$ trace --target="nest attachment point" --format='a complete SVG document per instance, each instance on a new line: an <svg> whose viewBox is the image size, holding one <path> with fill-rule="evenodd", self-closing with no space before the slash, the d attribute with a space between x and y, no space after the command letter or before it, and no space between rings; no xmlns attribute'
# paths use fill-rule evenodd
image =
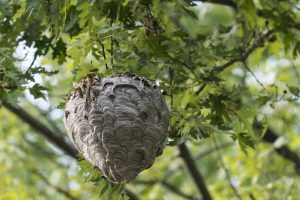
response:
<svg viewBox="0 0 300 200"><path fill-rule="evenodd" d="M66 103L65 109L64 122L69 136L76 147L91 164L100 169L105 177L110 181L116 183L123 183L131 181L142 171L152 166L156 157L161 154L164 143L167 137L168 119L168 109L159 89L150 81L142 77L130 75L115 75L101 80L97 77L92 75L87 75L75 88L71 93Z"/></svg>

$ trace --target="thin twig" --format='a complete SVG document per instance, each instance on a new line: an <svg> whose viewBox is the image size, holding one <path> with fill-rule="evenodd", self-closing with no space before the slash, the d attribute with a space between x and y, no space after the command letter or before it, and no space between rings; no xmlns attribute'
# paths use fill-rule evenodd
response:
<svg viewBox="0 0 300 200"><path fill-rule="evenodd" d="M169 68L169 72L170 84L169 82L170 86L170 91L171 105L171 110L173 106L173 81L174 71L170 66Z"/></svg>
<svg viewBox="0 0 300 200"><path fill-rule="evenodd" d="M106 70L108 70L108 66L106 62L106 56L104 44L98 39L97 40L100 45L102 49L102 53L105 63Z"/></svg>
<svg viewBox="0 0 300 200"><path fill-rule="evenodd" d="M110 49L111 53L110 51L111 55L111 66L113 70L114 68L113 66L114 62L113 58L114 52L113 53L114 50L114 39L112 34L110 37L110 46L111 44ZM113 25L113 19L111 19L111 28Z"/></svg>
<svg viewBox="0 0 300 200"><path fill-rule="evenodd" d="M37 58L38 54L36 52L32 61L27 70L28 71L32 68Z"/></svg>
<svg viewBox="0 0 300 200"><path fill-rule="evenodd" d="M157 22L151 11L150 5L148 0L146 0L146 5L148 12L149 15L151 20L151 24L153 27L151 28L154 28L154 32L157 37L159 33L158 28L158 24L155 22Z"/></svg>
<svg viewBox="0 0 300 200"><path fill-rule="evenodd" d="M211 200L212 198L209 192L202 176L190 154L190 153L185 143L183 143L179 145L179 147L180 155L184 161L196 185L199 192L205 200Z"/></svg>
<svg viewBox="0 0 300 200"><path fill-rule="evenodd" d="M197 95L198 95L203 91L207 84L208 83L203 83L195 93Z"/></svg>
<svg viewBox="0 0 300 200"><path fill-rule="evenodd" d="M169 190L175 194L177 194L177 195L186 199L192 200L190 199L196 199L196 198L190 195L186 194L179 189L179 188L174 185L171 184L165 180L137 180L135 181L134 182L134 183L139 184L149 185L160 184L165 187Z"/></svg>
<svg viewBox="0 0 300 200"><path fill-rule="evenodd" d="M174 64L175 65L179 64L181 65L188 70L198 79L200 79L200 77L195 73L193 68L187 64L177 59L172 57L168 52L163 49L162 49L164 52L170 59Z"/></svg>
<svg viewBox="0 0 300 200"><path fill-rule="evenodd" d="M223 143L216 146L214 146L194 156L193 157L194 160L197 160L202 158L214 152L218 149L221 150L219 149L227 148L233 145L235 143L233 142L225 142L227 143ZM177 173L184 169L182 166L181 162L176 168L167 170L167 171L164 175L164 177L160 180L156 180L159 181L161 183L166 182L169 178L173 176ZM134 182L140 183L140 181L136 181ZM195 197L192 199L196 199Z"/></svg>
<svg viewBox="0 0 300 200"><path fill-rule="evenodd" d="M59 193L66 197L67 198L71 200L77 200L77 198L76 198L69 193L68 191L61 188L55 185L54 185L51 183L50 182L44 175L37 170L33 170L31 171L35 174L49 186L55 190Z"/></svg>
<svg viewBox="0 0 300 200"><path fill-rule="evenodd" d="M139 200L139 199L136 195L136 194L132 192L132 191L125 188L125 191L130 200Z"/></svg>
<svg viewBox="0 0 300 200"><path fill-rule="evenodd" d="M214 145L214 146L207 149L202 152L201 152L194 156L194 160L197 160L202 158L216 151L217 150L218 150L230 147L236 143L233 142L225 142L220 144Z"/></svg>
<svg viewBox="0 0 300 200"><path fill-rule="evenodd" d="M236 197L241 200L242 198L241 196L234 185L232 183L232 179L230 173L225 164L222 158L222 156L219 151L219 149L217 149L217 153L218 159L223 170L224 170L226 178ZM212 139L215 146L215 148L217 148L217 144L214 134L212 134Z"/></svg>
<svg viewBox="0 0 300 200"><path fill-rule="evenodd" d="M271 37L274 32L274 30L269 30L269 31L261 36L254 40L251 46L243 53L242 53L240 57L236 58L233 59L220 66L215 67L210 73L211 74L218 74L226 69L235 63L238 62L246 61L246 59L250 56L253 51L260 47L262 47L265 42L266 41ZM204 89L207 84L208 83L203 83L200 87L195 93L197 95L199 95Z"/></svg>
<svg viewBox="0 0 300 200"><path fill-rule="evenodd" d="M245 60L242 61L244 67L254 78L259 85L264 89L267 89L265 87L256 76L253 72L248 66Z"/></svg>
<svg viewBox="0 0 300 200"><path fill-rule="evenodd" d="M250 55L252 52L258 48L263 46L266 40L267 41L269 39L274 32L274 30L269 30L269 31L261 36L256 38L253 42L251 46L243 53L242 52L241 56L230 61L229 61L223 65L218 67L216 67L211 71L214 73L219 73L223 71L228 67L235 63L235 62L242 61L246 60Z"/></svg>
<svg viewBox="0 0 300 200"><path fill-rule="evenodd" d="M289 199L290 195L295 184L294 180L292 180L292 182L289 187L285 196L286 197L282 199Z"/></svg>
<svg viewBox="0 0 300 200"><path fill-rule="evenodd" d="M216 146L214 146L207 149L202 152L199 153L194 156L193 157L194 160L198 160L216 151L216 150L220 150L226 148L227 148L235 144L234 142L227 142L219 144ZM175 174L181 170L179 169L184 169L181 166L181 164L179 164L178 167L175 168L167 171L164 176L164 179L162 180L167 180L167 179Z"/></svg>
<svg viewBox="0 0 300 200"><path fill-rule="evenodd" d="M35 153L34 155L36 155L45 158L43 157L51 158L55 158L57 155L50 149L46 149L44 146L44 144L39 144L41 143L34 142L28 139L25 135L26 134L22 134L21 137L24 141L26 141L29 145L35 149L38 149L38 151L33 152ZM25 145L20 145L20 149L21 149L23 153L33 155L33 154L24 148Z"/></svg>
<svg viewBox="0 0 300 200"><path fill-rule="evenodd" d="M179 189L174 185L171 184L166 181L163 180L161 183L163 185L171 191L172 191L177 194L187 199L191 200L196 199L196 198L190 195L186 194Z"/></svg>

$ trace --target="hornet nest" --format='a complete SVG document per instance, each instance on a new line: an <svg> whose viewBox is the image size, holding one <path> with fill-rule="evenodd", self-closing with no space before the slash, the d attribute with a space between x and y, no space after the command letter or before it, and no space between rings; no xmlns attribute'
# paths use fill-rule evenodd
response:
<svg viewBox="0 0 300 200"><path fill-rule="evenodd" d="M115 75L101 80L97 77L89 74L85 77L71 93L66 103L65 109L64 122L69 136L76 147L91 164L100 169L105 177L110 181L116 183L123 183L131 181L142 171L152 166L156 157L162 153L163 145L167 138L168 118L168 108L159 89L150 81L142 77L131 75Z"/></svg>

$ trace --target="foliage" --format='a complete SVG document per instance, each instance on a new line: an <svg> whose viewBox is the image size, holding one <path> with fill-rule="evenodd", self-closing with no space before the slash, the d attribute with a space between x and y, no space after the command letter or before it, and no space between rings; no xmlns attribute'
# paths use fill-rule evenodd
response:
<svg viewBox="0 0 300 200"><path fill-rule="evenodd" d="M115 184L111 183L107 180L102 177L101 174L98 169L93 168L89 162L84 159L82 155L78 158L79 162L80 171L86 182L91 182L95 183L96 186L99 191L99 197L102 199L112 200L127 199L126 197L124 184Z"/></svg>
<svg viewBox="0 0 300 200"><path fill-rule="evenodd" d="M264 142L265 132L269 127L280 136L274 144L275 149L286 145L299 155L299 107L300 26L299 1L268 0L206 1L175 0L137 0L110 1L98 0L47 0L42 2L37 0L0 0L0 100L19 105L57 133L64 132L61 118L64 99L72 87L72 82L76 82L89 72L98 73L103 77L110 74L127 72L143 76L156 82L161 88L170 108L170 137L167 149L152 168L142 173L137 181L126 185L143 199L178 199L185 198L166 186L165 182L172 183L184 194L195 194L196 190L192 181L183 169L175 150L175 146L187 141L194 155L233 139L239 145L217 152L195 161L215 199L253 198L274 199L294 199L300 196L299 180L292 163L276 153L272 146ZM0 173L4 175L0 183L0 199L59 198L71 199L65 192L73 198L83 199L98 198L99 191L103 197L124 197L124 187L112 185L100 178L100 174L83 161L78 165L89 174L86 178L96 185L79 183L82 175L66 161L67 157L55 147L44 140L42 136L36 136L34 130L19 121L4 109L1 109L1 136ZM49 183L40 177L49 177ZM156 184L149 188L149 181ZM55 185L65 190L57 190ZM232 187L238 191L238 196Z"/></svg>

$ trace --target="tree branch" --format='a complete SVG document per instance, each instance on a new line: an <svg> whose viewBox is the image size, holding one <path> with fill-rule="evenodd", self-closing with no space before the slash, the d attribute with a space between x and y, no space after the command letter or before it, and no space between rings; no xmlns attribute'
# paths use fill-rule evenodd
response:
<svg viewBox="0 0 300 200"><path fill-rule="evenodd" d="M34 129L40 134L47 138L47 139L55 145L60 149L64 151L66 154L75 159L77 159L77 157L78 151L73 147L69 144L67 143L63 137L63 133L58 134L54 132L49 128L31 115L26 111L20 107L16 107L8 103L9 102L2 101L2 105L7 109L13 113L18 117L29 125ZM125 188L126 193L131 200L139 200L139 199L134 193L129 190Z"/></svg>
<svg viewBox="0 0 300 200"><path fill-rule="evenodd" d="M62 150L68 155L76 159L77 152L78 151L66 142L63 136L65 134L61 133L58 133L58 134L54 132L38 120L32 116L26 111L23 109L19 107L15 107L7 102L3 101L2 100L2 105L7 109L16 115L21 119L28 124L34 129L44 136L51 142Z"/></svg>
<svg viewBox="0 0 300 200"><path fill-rule="evenodd" d="M262 82L260 81L251 69L250 69L245 60L242 61L244 67L252 76L260 86L264 89L266 89Z"/></svg>
<svg viewBox="0 0 300 200"><path fill-rule="evenodd" d="M97 39L97 41L100 45L102 49L102 55L104 59L106 70L108 70L108 66L106 62L106 56L104 44L99 40L101 39Z"/></svg>
<svg viewBox="0 0 300 200"><path fill-rule="evenodd" d="M171 184L164 180L162 180L161 183L163 185L171 191L172 191L177 194L187 199L191 200L195 199L195 198L187 194L186 194L179 189L175 186Z"/></svg>
<svg viewBox="0 0 300 200"><path fill-rule="evenodd" d="M287 145L284 145L278 148L275 148L275 151L281 156L285 159L289 160L293 162L295 166L295 170L299 173L300 173L300 157L296 154L298 153L293 152ZM279 137L274 131L269 128L268 127L265 134L263 137L263 141L273 144Z"/></svg>
<svg viewBox="0 0 300 200"><path fill-rule="evenodd" d="M73 196L67 191L55 185L54 185L51 183L49 181L43 174L36 170L33 170L34 175L35 174L49 186L54 189L59 193L63 195L67 198L71 200L76 200L78 199Z"/></svg>
<svg viewBox="0 0 300 200"><path fill-rule="evenodd" d="M217 74L223 71L229 67L233 64L237 62L245 62L245 61L251 54L254 50L264 45L265 42L271 38L274 32L274 30L269 30L268 32L264 34L260 37L258 37L248 49L248 50L243 53L240 58L233 59L218 67L216 67L210 72L213 74ZM294 152L290 150L288 146L285 145L281 147L276 149L276 152L284 158L294 162L296 171L300 171L300 159L298 155ZM270 143L272 143L279 137L269 128L268 128L263 138L263 141ZM200 87L196 92L195 94L198 95L202 92L207 84L208 83L203 83Z"/></svg>
<svg viewBox="0 0 300 200"><path fill-rule="evenodd" d="M198 190L200 194L202 194L203 199L207 200L211 200L212 198L207 188L203 178L196 166L196 164L195 164L185 143L183 143L179 145L179 147L180 155L184 161L193 179L196 184Z"/></svg>
<svg viewBox="0 0 300 200"><path fill-rule="evenodd" d="M269 39L274 32L274 30L270 30L264 34L260 36L255 39L254 40L251 46L243 53L241 55L239 58L236 58L230 61L229 61L223 65L215 68L213 69L213 73L219 73L223 71L228 67L235 63L235 62L244 61L250 56L252 52L258 48L263 46L266 40L267 41Z"/></svg>
<svg viewBox="0 0 300 200"><path fill-rule="evenodd" d="M130 200L139 200L139 198L130 190L125 188L125 191Z"/></svg>
<svg viewBox="0 0 300 200"><path fill-rule="evenodd" d="M266 41L271 38L271 37L274 32L274 30L269 30L269 31L261 36L254 40L251 46L243 53L242 53L240 57L236 58L233 59L220 66L215 67L210 73L211 74L218 74L234 64L233 63L246 61L246 59L250 56L252 52L258 48L263 46L265 42ZM195 93L197 95L199 95L204 89L207 84L208 83L203 83L200 87Z"/></svg>
<svg viewBox="0 0 300 200"><path fill-rule="evenodd" d="M112 34L111 33L110 40L110 49L111 53L110 51L111 57L111 65L112 69L114 69L114 65L113 67L114 63L114 57L113 59L114 53L114 38ZM111 17L111 28L113 25L113 20Z"/></svg>

